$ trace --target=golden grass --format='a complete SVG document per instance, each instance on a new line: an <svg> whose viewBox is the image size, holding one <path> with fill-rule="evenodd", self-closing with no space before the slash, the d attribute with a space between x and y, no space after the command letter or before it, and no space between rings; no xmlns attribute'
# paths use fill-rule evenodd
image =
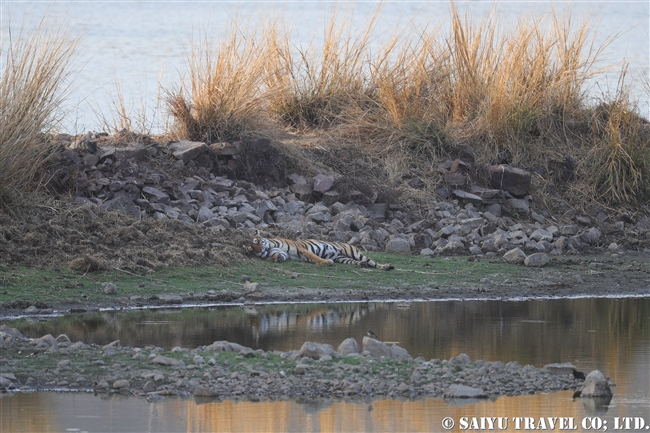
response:
<svg viewBox="0 0 650 433"><path fill-rule="evenodd" d="M279 117L287 124L297 129L326 128L339 124L341 114L348 109L351 103L360 99L368 85L368 65L372 34L380 10L380 6L358 33L353 34L350 15L345 15L340 24L337 13L333 15L325 30L324 40L321 46L315 45L313 41L306 46L293 47L288 38L274 45L276 78L269 88L273 88L281 83L283 91L276 93L271 102L271 112Z"/></svg>
<svg viewBox="0 0 650 433"><path fill-rule="evenodd" d="M211 142L240 138L248 134L259 133L265 128L268 121L267 111L269 99L277 92L283 90L281 85L269 90L266 84L275 71L269 69L271 53L270 44L264 44L265 40L270 40L276 28L272 24L260 34L240 29L235 24L228 38L216 47L210 40L207 34L202 34L199 41L192 41L190 56L187 60L189 78L178 89L168 90L166 100L167 106L174 120L173 131L177 136L189 139Z"/></svg>
<svg viewBox="0 0 650 433"><path fill-rule="evenodd" d="M9 30L10 36L2 41L1 51L4 63L0 80L0 207L7 209L15 206L16 200L24 193L36 187L44 164L51 155L51 150L42 134L55 126L60 115L60 105L66 96L69 67L77 46L77 40L72 39L66 34L65 23L57 24L42 20L34 31L27 32L24 28L16 35Z"/></svg>
<svg viewBox="0 0 650 433"><path fill-rule="evenodd" d="M596 47L590 19L576 22L569 13L522 17L513 25L499 23L497 7L486 17L476 21L465 15L451 1L449 28L417 28L411 24L381 41L375 37L381 5L362 27L353 32L349 14L340 20L336 13L325 26L323 44L293 45L289 33L275 21L250 36L234 27L231 38L214 49L205 41L193 46L189 63L190 86L170 93L167 100L179 137L209 141L238 138L254 130L257 125L277 121L297 132L326 135L336 142L361 148L384 166L380 167L393 182L416 172L432 188L440 177L431 168L442 160L470 153L478 164L492 163L500 155L509 155L510 164L522 167L542 166L552 173L552 163L570 157L581 162L577 185L555 185L556 192L576 189L592 191L582 202L622 203L648 196L648 137L626 94L619 94L609 107L608 121L595 122L585 96L585 83L599 73L593 66L611 39Z"/></svg>
<svg viewBox="0 0 650 433"><path fill-rule="evenodd" d="M630 106L629 87L624 83L625 69L620 80L615 97L609 103L600 105L594 112L592 127L594 142L586 163L593 175L592 193L598 200L609 204L643 202L647 203L650 199L650 123L636 114L634 107Z"/></svg>

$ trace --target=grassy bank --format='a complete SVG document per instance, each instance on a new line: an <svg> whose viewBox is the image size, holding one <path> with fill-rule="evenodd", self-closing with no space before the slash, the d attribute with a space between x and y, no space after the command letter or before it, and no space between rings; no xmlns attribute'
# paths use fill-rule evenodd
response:
<svg viewBox="0 0 650 433"><path fill-rule="evenodd" d="M409 296L410 290L454 288L460 291L470 287L479 287L484 278L517 281L536 278L537 270L503 263L475 262L462 258L435 259L382 253L375 253L371 257L393 264L397 269L388 272L345 265L325 267L299 262L276 264L268 261L256 260L233 264L225 268L211 266L166 268L144 275L115 270L81 275L68 269L4 268L0 280L0 303L6 307L22 308L39 303L49 306L79 306L156 304L156 297L179 295L189 301L193 298L201 300L232 301L244 297L251 299L273 299L286 295L287 299L300 299L302 293L317 300L341 296L367 296L371 293L380 298ZM243 275L249 277L251 282L259 283L256 295L249 297L244 285ZM117 294L106 294L101 285L105 282L113 282L117 287Z"/></svg>

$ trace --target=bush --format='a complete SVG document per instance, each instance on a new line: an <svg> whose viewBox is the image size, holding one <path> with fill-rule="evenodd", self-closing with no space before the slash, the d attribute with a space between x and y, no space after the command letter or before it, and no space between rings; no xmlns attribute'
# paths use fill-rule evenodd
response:
<svg viewBox="0 0 650 433"><path fill-rule="evenodd" d="M78 43L66 35L64 24L54 24L42 20L37 28L30 34L23 28L16 37L12 36L2 40L1 52L3 56L4 66L0 80L0 207L7 209L16 209L20 195L33 189L40 184L39 179L44 164L51 155L51 149L42 133L50 131L57 123L57 115L61 115L60 107L67 93L66 80L69 74L69 67Z"/></svg>

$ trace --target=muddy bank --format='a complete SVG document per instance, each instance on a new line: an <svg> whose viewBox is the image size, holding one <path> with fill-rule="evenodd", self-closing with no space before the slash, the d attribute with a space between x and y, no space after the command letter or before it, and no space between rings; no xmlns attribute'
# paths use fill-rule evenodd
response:
<svg viewBox="0 0 650 433"><path fill-rule="evenodd" d="M140 348L121 346L119 341L103 346L72 342L64 334L56 338L50 335L35 339L24 338L17 330L4 326L0 330L3 337L2 373L0 377L0 388L6 392L51 391L90 391L98 393L120 393L154 400L170 396L192 396L213 399L270 399L340 397L350 398L370 396L394 398L440 397L451 398L491 398L580 388L583 382L570 375L572 365L547 366L543 369L511 362L472 360L463 353L448 360L412 358L404 349L365 337L361 349L355 339L346 339L336 351L332 346L307 341L299 350L265 352L222 341L190 350L177 347L169 351L151 345Z"/></svg>

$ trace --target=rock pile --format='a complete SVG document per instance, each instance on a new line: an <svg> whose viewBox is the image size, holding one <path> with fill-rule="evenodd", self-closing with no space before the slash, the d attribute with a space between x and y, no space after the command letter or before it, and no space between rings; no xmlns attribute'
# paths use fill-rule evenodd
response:
<svg viewBox="0 0 650 433"><path fill-rule="evenodd" d="M526 196L531 174L505 165L488 167L490 186L501 189L489 189L464 185L458 170L462 162L451 162L444 177L448 189L439 190L439 194L448 200L433 199L425 209L410 202L381 203L376 201L378 194L359 194L359 200L354 201L354 192L345 196L352 199L342 203L343 196L336 190L337 178L322 173L308 179L297 173L285 174L282 158L272 154L268 140L207 145L193 142L172 142L167 145L151 144L130 144L124 147L98 147L90 137L75 150L67 147L61 154L58 171L53 174L53 186L76 191L75 203L123 212L138 218L174 219L215 231L231 228L259 229L269 232L280 230L294 237L323 238L347 242L367 250L428 255L465 254L503 257L510 262L542 267L548 261L548 255L569 254L593 247L609 248L612 254L623 253L623 246L647 248L650 241L650 218L641 215L636 219L624 212L614 221L601 210L591 217L568 212L560 219L534 211L530 205L531 196ZM263 188L251 181L230 179L253 163L246 156L248 149L268 157L271 177L267 181L285 185ZM608 238L614 236L620 243L609 242Z"/></svg>

